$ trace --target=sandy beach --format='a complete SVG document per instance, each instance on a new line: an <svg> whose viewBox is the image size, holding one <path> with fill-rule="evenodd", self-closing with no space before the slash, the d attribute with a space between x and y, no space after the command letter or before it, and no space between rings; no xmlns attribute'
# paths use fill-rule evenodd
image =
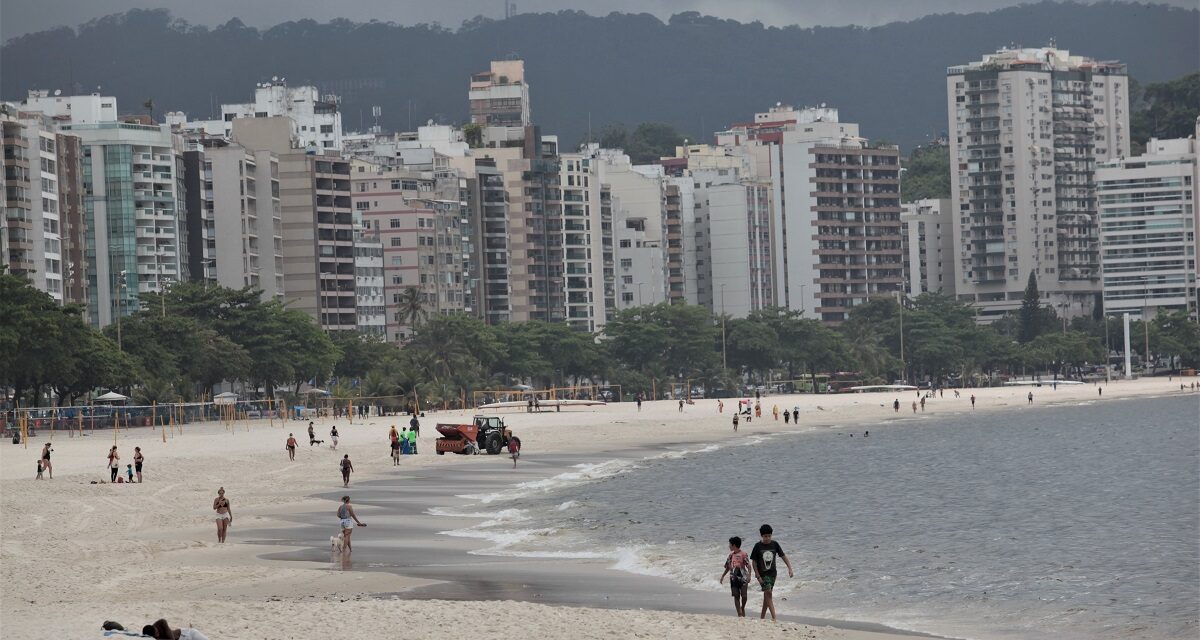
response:
<svg viewBox="0 0 1200 640"><path fill-rule="evenodd" d="M306 422L187 425L168 436L150 428L77 434L43 431L25 447L5 442L0 445L0 637L100 638L100 622L113 619L133 628L164 616L175 626L192 625L212 638L326 638L337 633L366 637L455 638L470 634L484 638L573 637L721 638L750 633L762 638L891 638L912 636L843 622L806 620L784 601L779 613L793 617L776 624L733 618L727 594L694 592L698 607L667 610L552 596L543 604L523 595L481 589L478 600L452 570L441 575L382 570L345 562L328 550L337 496L363 494L406 483L420 488L421 499L406 502L364 501L358 515L370 525L355 532L356 549L370 549L373 536L408 537L418 552L469 552L472 542L438 535L453 524L433 525L424 505L462 503L460 481L474 472L493 488L559 473L568 464L640 455L667 447L734 442L762 434L833 427L875 429L896 416L890 403L898 397L902 415L910 415L915 392L763 397L763 417L732 431L730 417L737 400L725 400L725 413L717 413L717 400L698 400L680 413L674 401L647 402L639 413L634 402L537 414L499 413L524 443L521 467L514 474L507 456L433 456L436 423L469 419L470 412L430 413L422 422L421 455L406 457L394 468L387 452L387 428L407 425L407 417L317 421L317 435L328 440L329 426L337 424L341 436L339 449L307 445ZM1118 402L1123 398L1180 394L1179 379L1156 378L1111 383L1101 397L1093 384L1034 388L1035 405ZM925 413L969 419L972 412L1023 411L1029 387L968 390L927 401ZM89 484L108 479L105 455L115 441L125 466L139 445L146 457L144 484ZM210 507L218 486L225 487L235 517L226 544L218 545ZM279 544L302 536L282 534L307 527L312 515L328 512L328 524L309 549ZM33 480L42 443L53 442L54 480ZM770 408L801 407L799 425L772 420ZM625 580L625 573L594 564L577 566L599 579ZM357 471L344 492L336 461L348 453ZM289 461L283 445L290 431L301 442L294 463ZM709 602L723 602L728 614L706 613ZM511 571L480 561L479 572ZM757 611L758 595L752 594L749 609Z"/></svg>

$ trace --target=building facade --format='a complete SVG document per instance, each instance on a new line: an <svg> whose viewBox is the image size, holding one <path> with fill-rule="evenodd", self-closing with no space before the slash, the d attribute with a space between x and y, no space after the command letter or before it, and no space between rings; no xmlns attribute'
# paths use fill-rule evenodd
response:
<svg viewBox="0 0 1200 640"><path fill-rule="evenodd" d="M322 95L315 86L287 86L286 79L274 78L270 81L256 84L254 102L221 105L221 120L189 120L187 114L182 112L168 112L164 119L172 129L182 133L190 133L229 138L233 135L233 120L239 119L287 117L295 123L296 147L325 153L341 152L343 145L342 117L339 109L340 97L330 94Z"/></svg>
<svg viewBox="0 0 1200 640"><path fill-rule="evenodd" d="M1089 314L1101 289L1094 174L1097 163L1129 155L1128 82L1124 65L1070 55L1069 51L1049 47L1037 49L1005 49L968 64L947 69L947 94L953 211L955 218L955 290L959 299L977 306L980 321L990 322L1019 308L1029 273L1034 273L1046 302L1068 316Z"/></svg>
<svg viewBox="0 0 1200 640"><path fill-rule="evenodd" d="M280 192L279 163L275 154L267 150L255 152L220 138L203 138L195 141L195 149L183 152L188 202L189 271L193 280L209 282L236 289L248 286L262 290L264 299L284 297L283 246Z"/></svg>
<svg viewBox="0 0 1200 640"><path fill-rule="evenodd" d="M287 305L310 314L325 331L352 331L357 327L353 208L351 203L350 162L339 155L323 155L298 146L301 142L294 136L295 122L285 117L233 119L232 141L246 149L271 152L278 158L279 190L282 245L283 286Z"/></svg>
<svg viewBox="0 0 1200 640"><path fill-rule="evenodd" d="M900 218L902 226L905 259L904 265L905 294L915 297L923 293L939 293L953 297L955 293L953 232L954 228L951 200L944 199L925 199L903 204Z"/></svg>
<svg viewBox="0 0 1200 640"><path fill-rule="evenodd" d="M470 112L471 122L482 126L525 127L531 124L529 88L525 81L524 64L522 60L491 61L489 71L476 73L471 76L469 90Z"/></svg>
<svg viewBox="0 0 1200 640"><path fill-rule="evenodd" d="M1099 212L1104 312L1110 314L1129 313L1136 317L1152 317L1159 311L1186 310L1193 318L1197 318L1197 229L1200 225L1200 211L1197 207L1197 185L1200 181L1197 137L1175 140L1150 140L1144 155L1101 163L1096 173Z"/></svg>

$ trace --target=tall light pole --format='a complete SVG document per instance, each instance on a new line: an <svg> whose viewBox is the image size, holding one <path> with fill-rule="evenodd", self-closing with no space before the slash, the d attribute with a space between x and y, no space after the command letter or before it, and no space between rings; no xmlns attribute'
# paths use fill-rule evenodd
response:
<svg viewBox="0 0 1200 640"><path fill-rule="evenodd" d="M123 297L123 293L126 287L126 282L127 270L121 270L119 274L118 294L117 305L117 322L118 344L119 350L123 351L122 333Z"/></svg>
<svg viewBox="0 0 1200 640"><path fill-rule="evenodd" d="M1110 361L1111 350L1109 332L1109 315L1105 312L1103 316L1103 320L1105 329L1105 345L1106 347L1104 359L1104 365L1106 376L1106 385L1111 383L1110 368Z"/></svg>
<svg viewBox="0 0 1200 640"><path fill-rule="evenodd" d="M798 286L800 286L801 300L800 298L801 306L800 312L803 316L806 310L806 306L805 291L807 285L803 283Z"/></svg>
<svg viewBox="0 0 1200 640"><path fill-rule="evenodd" d="M722 339L722 360L723 370L727 369L726 329L726 322L724 300L724 289L726 284L720 284L721 323Z"/></svg>
<svg viewBox="0 0 1200 640"><path fill-rule="evenodd" d="M899 319L900 329L899 333L900 351L900 357L902 365L902 377L906 383L907 382L906 373L906 366L904 354L904 338L903 315L904 304L903 299L903 291L896 291L899 308Z"/></svg>
<svg viewBox="0 0 1200 640"><path fill-rule="evenodd" d="M643 306L642 288L645 283L643 282L637 282L638 292L638 306Z"/></svg>

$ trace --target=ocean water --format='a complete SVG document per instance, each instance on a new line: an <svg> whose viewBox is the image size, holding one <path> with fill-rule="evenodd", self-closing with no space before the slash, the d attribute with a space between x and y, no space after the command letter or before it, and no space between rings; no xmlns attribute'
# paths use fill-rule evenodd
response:
<svg viewBox="0 0 1200 640"><path fill-rule="evenodd" d="M714 433L714 445L633 461L605 461L550 479L472 497L477 503L466 509L488 517L481 525L447 533L492 541L486 553L557 557L612 558L614 569L667 577L696 589L717 591L728 536L741 535L748 552L762 523L770 523L797 573L794 579L781 578L777 590L781 613L876 622L918 631L981 640L1040 637L1072 639L1195 638L1200 628L1200 395L1030 408L944 419L927 414L893 420L870 431L827 426L812 432L761 437Z"/></svg>

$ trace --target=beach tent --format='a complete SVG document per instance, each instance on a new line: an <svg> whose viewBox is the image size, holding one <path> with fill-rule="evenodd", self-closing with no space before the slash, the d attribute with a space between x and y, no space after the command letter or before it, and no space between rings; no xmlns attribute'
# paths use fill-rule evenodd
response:
<svg viewBox="0 0 1200 640"><path fill-rule="evenodd" d="M223 392L225 393L218 394L213 397L214 404L221 405L231 405L236 404L238 398L238 394L231 392Z"/></svg>
<svg viewBox="0 0 1200 640"><path fill-rule="evenodd" d="M95 399L96 402L106 402L111 403L122 402L129 399L128 397L118 393L111 391L96 398Z"/></svg>

